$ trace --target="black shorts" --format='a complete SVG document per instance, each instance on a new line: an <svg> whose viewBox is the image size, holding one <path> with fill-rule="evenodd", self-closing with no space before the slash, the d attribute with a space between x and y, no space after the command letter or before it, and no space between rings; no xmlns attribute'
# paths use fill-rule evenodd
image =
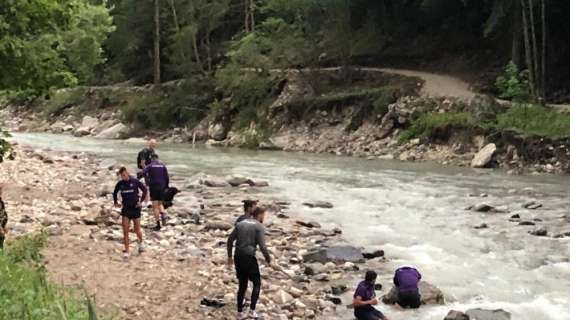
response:
<svg viewBox="0 0 570 320"><path fill-rule="evenodd" d="M421 297L418 291L410 291L408 292L399 292L398 295L398 305L399 305L404 308L408 308L415 309L419 308L421 304Z"/></svg>
<svg viewBox="0 0 570 320"><path fill-rule="evenodd" d="M260 274L258 263L256 257L252 256L244 255L235 255L234 263L238 280L247 280L251 281L255 283L260 283L261 279Z"/></svg>
<svg viewBox="0 0 570 320"><path fill-rule="evenodd" d="M141 208L122 208L121 212L121 216L124 217L125 217L131 220L140 219L141 217Z"/></svg>
<svg viewBox="0 0 570 320"><path fill-rule="evenodd" d="M165 187L161 186L152 186L152 184L149 188L151 201L163 201L164 199L164 195Z"/></svg>
<svg viewBox="0 0 570 320"><path fill-rule="evenodd" d="M355 317L359 320L382 320L385 318L383 314L383 313L371 306L364 306L362 307L358 307L354 309L354 313Z"/></svg>

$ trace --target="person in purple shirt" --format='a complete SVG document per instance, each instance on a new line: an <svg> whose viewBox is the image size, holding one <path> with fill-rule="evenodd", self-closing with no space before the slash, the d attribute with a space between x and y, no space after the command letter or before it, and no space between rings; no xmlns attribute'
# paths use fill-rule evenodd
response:
<svg viewBox="0 0 570 320"><path fill-rule="evenodd" d="M374 288L377 276L376 272L372 271L367 271L365 275L365 280L359 283L353 297L354 315L359 320L388 320L388 318L381 312L373 307L373 306L378 304Z"/></svg>
<svg viewBox="0 0 570 320"><path fill-rule="evenodd" d="M143 169L143 176L147 179L150 191L150 195L154 216L156 220L156 224L155 231L159 231L161 228L161 220L163 226L166 222L166 215L163 203L164 199L164 193L169 184L169 176L168 171L164 163L160 162L158 154L153 154L150 163Z"/></svg>
<svg viewBox="0 0 570 320"><path fill-rule="evenodd" d="M409 308L416 309L420 307L421 303L421 296L419 292L419 284L421 279L421 275L417 269L411 266L402 266L395 271L394 280L393 278L394 284L398 290L398 300L397 304L403 308Z"/></svg>
<svg viewBox="0 0 570 320"><path fill-rule="evenodd" d="M147 190L143 183L139 180L131 176L125 167L121 167L118 172L120 180L116 185L113 194L114 205L121 208L124 247L123 256L127 260L129 256L129 238L130 222L132 219L134 226L134 230L137 236L138 242L138 248L139 254L144 252L144 247L140 222L141 214L141 202L146 198ZM121 196L121 205L118 201L118 196L119 192ZM142 191L142 195L138 194L140 189Z"/></svg>

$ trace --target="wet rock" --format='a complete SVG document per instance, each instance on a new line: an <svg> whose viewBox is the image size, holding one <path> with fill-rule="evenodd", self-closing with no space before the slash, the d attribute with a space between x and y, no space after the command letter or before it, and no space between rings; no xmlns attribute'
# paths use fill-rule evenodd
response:
<svg viewBox="0 0 570 320"><path fill-rule="evenodd" d="M364 258L360 249L351 246L345 245L339 246L334 246L326 248L320 248L314 249L307 253L303 255L303 261L306 263L316 262L320 263L333 262L340 262L338 263L347 262L363 262Z"/></svg>
<svg viewBox="0 0 570 320"><path fill-rule="evenodd" d="M231 185L228 182L220 180L210 179L208 179L203 181L203 184L208 187L216 187L214 188L227 187Z"/></svg>
<svg viewBox="0 0 570 320"><path fill-rule="evenodd" d="M84 136L91 134L91 131L96 128L99 124L99 123L98 119L88 116L84 116L82 120L82 122L80 126L74 133L74 135L79 137Z"/></svg>
<svg viewBox="0 0 570 320"><path fill-rule="evenodd" d="M485 223L482 223L482 224L475 226L474 229L486 229L490 227Z"/></svg>
<svg viewBox="0 0 570 320"><path fill-rule="evenodd" d="M254 183L251 179L240 177L232 177L227 181L231 186L236 187L247 184L248 185L253 186L254 184Z"/></svg>
<svg viewBox="0 0 570 320"><path fill-rule="evenodd" d="M217 221L209 221L211 222L207 222L205 227L207 231L208 230L221 230L225 231L229 230L233 228L233 225L227 222Z"/></svg>
<svg viewBox="0 0 570 320"><path fill-rule="evenodd" d="M536 223L531 221L522 221L517 225L522 226L532 226L536 225Z"/></svg>
<svg viewBox="0 0 570 320"><path fill-rule="evenodd" d="M215 299L203 298L200 303L200 305L215 308L221 308L225 306L225 303L222 301L218 299Z"/></svg>
<svg viewBox="0 0 570 320"><path fill-rule="evenodd" d="M321 228L321 226L319 223L312 221L303 221L297 220L295 223L298 225L309 228Z"/></svg>
<svg viewBox="0 0 570 320"><path fill-rule="evenodd" d="M468 316L464 313L459 311L453 310L451 310L446 316L443 320L470 320Z"/></svg>
<svg viewBox="0 0 570 320"><path fill-rule="evenodd" d="M487 166L491 161L497 149L496 145L493 143L487 145L476 154L471 163L471 167L476 168L483 168Z"/></svg>
<svg viewBox="0 0 570 320"><path fill-rule="evenodd" d="M282 148L274 144L270 141L265 141L267 142L263 142L259 143L258 149L263 150L282 150Z"/></svg>
<svg viewBox="0 0 570 320"><path fill-rule="evenodd" d="M337 286L332 286L331 288L333 296L334 295L340 295L348 291L348 287L345 285L339 285Z"/></svg>
<svg viewBox="0 0 570 320"><path fill-rule="evenodd" d="M269 183L266 181L254 181L254 186L257 187L269 187Z"/></svg>
<svg viewBox="0 0 570 320"><path fill-rule="evenodd" d="M228 129L221 123L211 123L208 128L208 136L216 141L220 141L224 140L227 136L228 132Z"/></svg>
<svg viewBox="0 0 570 320"><path fill-rule="evenodd" d="M568 232L566 232L555 235L554 238L560 239L563 238L570 238L570 231Z"/></svg>
<svg viewBox="0 0 570 320"><path fill-rule="evenodd" d="M512 219L520 219L521 218L519 214L515 214L510 217Z"/></svg>
<svg viewBox="0 0 570 320"><path fill-rule="evenodd" d="M326 300L331 302L336 305L338 305L342 304L342 302L341 298L329 295L325 296Z"/></svg>
<svg viewBox="0 0 570 320"><path fill-rule="evenodd" d="M535 210L542 207L542 204L538 203L535 201L531 201L522 205L522 207L526 209Z"/></svg>
<svg viewBox="0 0 570 320"><path fill-rule="evenodd" d="M537 229L532 231L529 231L529 234L536 236L542 236L540 237L547 236L548 233L546 228L542 227L541 227Z"/></svg>
<svg viewBox="0 0 570 320"><path fill-rule="evenodd" d="M506 208L493 207L493 206L486 204L477 204L479 205L470 206L465 209L477 212L490 213L503 213L507 212Z"/></svg>
<svg viewBox="0 0 570 320"><path fill-rule="evenodd" d="M324 201L317 201L313 202L305 202L302 204L310 208L325 208L329 209L334 207L332 203Z"/></svg>
<svg viewBox="0 0 570 320"><path fill-rule="evenodd" d="M511 320L511 314L501 309L495 310L474 309L466 310L466 314L469 320Z"/></svg>
<svg viewBox="0 0 570 320"><path fill-rule="evenodd" d="M433 305L441 305L445 304L444 295L442 291L433 285L427 282L423 281L419 283L419 289L421 296L421 300L422 304ZM398 300L398 292L396 287L392 287L390 291L382 297L382 302L386 304L391 305L395 304Z"/></svg>
<svg viewBox="0 0 570 320"><path fill-rule="evenodd" d="M372 259L378 258L380 257L384 257L385 253L384 254L384 250L374 250L376 251L368 252L363 252L363 254L364 258L369 260Z"/></svg>

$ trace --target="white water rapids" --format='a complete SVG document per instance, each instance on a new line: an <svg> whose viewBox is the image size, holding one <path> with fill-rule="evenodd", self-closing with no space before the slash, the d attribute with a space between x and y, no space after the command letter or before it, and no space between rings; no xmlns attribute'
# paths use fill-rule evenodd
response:
<svg viewBox="0 0 570 320"><path fill-rule="evenodd" d="M441 307L424 307L420 310L401 312L386 306L379 307L394 320L441 320L450 309L464 310L472 307L502 308L512 313L512 320L570 320L570 240L547 237L535 237L527 233L535 227L524 227L508 221L512 214L519 213L524 220L540 218L550 231L551 226L565 232L570 231L570 224L559 218L568 213L567 191L569 186L567 177L511 177L496 172L442 167L429 164L411 164L387 161L368 161L364 159L278 152L261 152L225 149L192 148L187 145L159 145L159 153L174 174L188 176L201 172L216 175L236 174L269 181L271 187L267 190L292 203L291 211L321 223L327 227L337 226L342 228L345 238L354 245L384 249L389 260L386 270L393 270L400 264L412 264L418 267L427 281L442 289L451 302ZM13 139L23 145L65 151L90 152L133 164L142 144L38 134L15 134ZM508 206L511 212L506 214L483 214L464 210L466 206L481 203ZM303 201L327 200L335 205L333 209L309 209L302 206ZM537 200L545 207L534 211L520 208L527 200ZM478 230L472 227L486 222L490 228ZM487 192L488 198L468 196Z"/></svg>

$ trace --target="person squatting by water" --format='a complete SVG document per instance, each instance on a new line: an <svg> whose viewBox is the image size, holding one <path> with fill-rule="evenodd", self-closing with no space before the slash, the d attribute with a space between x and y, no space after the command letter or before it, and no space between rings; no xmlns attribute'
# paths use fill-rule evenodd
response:
<svg viewBox="0 0 570 320"><path fill-rule="evenodd" d="M143 176L147 179L150 192L150 196L152 203L152 208L156 222L155 231L159 231L161 228L161 221L163 226L167 219L165 210L163 204L165 191L169 185L169 176L167 168L164 163L160 162L158 154L153 154L151 158L151 162L143 169Z"/></svg>
<svg viewBox="0 0 570 320"><path fill-rule="evenodd" d="M257 208L258 200L251 200L247 199L249 200L243 200L244 212L244 214L238 217L235 222L234 225L236 225L240 222L250 217L253 211Z"/></svg>
<svg viewBox="0 0 570 320"><path fill-rule="evenodd" d="M377 277L377 273L373 271L367 271L365 275L365 279L359 283L353 297L354 315L358 320L388 320L388 318L380 311L373 307L373 306L378 304L378 300L375 293L375 284Z"/></svg>
<svg viewBox="0 0 570 320"><path fill-rule="evenodd" d="M134 230L137 236L138 244L138 250L139 254L144 253L144 247L141 228L141 217L142 201L147 197L147 189L141 181L130 175L128 171L125 167L121 167L118 172L120 180L116 185L113 194L113 198L115 207L121 207L124 249L123 254L124 259L128 259L130 250L129 243L129 239L130 221L133 221L134 226ZM121 204L118 203L118 194L121 193ZM139 190L142 191L142 195L139 194Z"/></svg>
<svg viewBox="0 0 570 320"><path fill-rule="evenodd" d="M0 250L4 250L3 249L5 238L7 232L6 227L8 220L8 216L5 205L2 198L3 193L3 189L4 185L0 184Z"/></svg>
<svg viewBox="0 0 570 320"><path fill-rule="evenodd" d="M261 277L257 259L256 258L256 248L259 247L268 265L271 265L271 258L267 249L265 241L265 230L263 224L265 216L265 209L258 207L253 211L251 215L236 225L229 237L227 241L228 265L234 264L239 285L237 296L237 319L245 319L249 317L256 319L260 317L255 311L261 288ZM252 281L253 285L249 315L244 310L244 301L249 281ZM237 242L233 261L232 255L234 241Z"/></svg>
<svg viewBox="0 0 570 320"><path fill-rule="evenodd" d="M403 308L407 308L416 309L420 307L421 303L421 296L419 290L419 284L422 277L418 270L414 267L410 266L402 266L396 270L393 280L398 292L398 300L397 304Z"/></svg>

